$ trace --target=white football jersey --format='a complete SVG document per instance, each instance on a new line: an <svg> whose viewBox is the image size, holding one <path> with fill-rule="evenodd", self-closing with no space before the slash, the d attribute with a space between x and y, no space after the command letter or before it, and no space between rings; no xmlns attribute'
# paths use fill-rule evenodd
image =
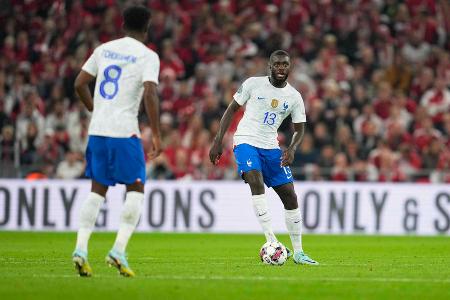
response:
<svg viewBox="0 0 450 300"><path fill-rule="evenodd" d="M158 55L139 41L130 37L126 37L115 40L103 44L96 48L93 53L82 67L83 70L92 75L97 77L96 82L94 96L94 107L89 128L89 135L94 135L112 137L130 137L134 135L140 137L137 117L139 108L143 93L143 82L148 81L158 84L159 70L160 64Z"/></svg>
<svg viewBox="0 0 450 300"><path fill-rule="evenodd" d="M303 100L299 92L288 83L284 88L275 88L270 82L268 76L263 77L251 77L247 79L233 96L234 100L241 106L246 104L246 109L243 117L240 121L234 136L234 145L237 145L246 143L259 148L268 149L272 149L279 148L277 137L278 133L277 131L283 120L290 114L293 123L301 123L306 122L306 115Z"/></svg>

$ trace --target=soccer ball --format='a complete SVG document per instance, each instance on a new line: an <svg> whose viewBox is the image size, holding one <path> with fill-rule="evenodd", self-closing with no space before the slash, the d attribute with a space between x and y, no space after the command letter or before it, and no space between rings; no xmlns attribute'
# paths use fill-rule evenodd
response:
<svg viewBox="0 0 450 300"><path fill-rule="evenodd" d="M261 260L264 264L271 265L278 265L280 266L284 264L287 259L287 251L284 245L277 241L278 242L268 242L264 244L261 248L259 253Z"/></svg>

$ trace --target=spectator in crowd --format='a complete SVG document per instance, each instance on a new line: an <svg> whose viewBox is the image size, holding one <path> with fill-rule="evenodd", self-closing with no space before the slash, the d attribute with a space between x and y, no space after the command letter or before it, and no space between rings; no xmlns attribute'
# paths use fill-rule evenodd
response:
<svg viewBox="0 0 450 300"><path fill-rule="evenodd" d="M410 86L413 74L407 62L405 62L403 54L398 51L395 54L393 64L387 66L385 72L385 79L390 85L393 89L400 90L406 93L409 91Z"/></svg>
<svg viewBox="0 0 450 300"><path fill-rule="evenodd" d="M341 152L340 152L336 154L332 170L331 171L331 180L334 181L346 181L350 179L350 172L347 158L345 154Z"/></svg>
<svg viewBox="0 0 450 300"><path fill-rule="evenodd" d="M373 181L377 181L378 179L378 171L374 165L365 160L358 160L354 162L353 167L353 180L359 182Z"/></svg>
<svg viewBox="0 0 450 300"><path fill-rule="evenodd" d="M324 146L332 144L333 139L331 134L328 130L326 126L323 122L318 122L314 128L314 143L317 149L322 149Z"/></svg>
<svg viewBox="0 0 450 300"><path fill-rule="evenodd" d="M431 116L434 124L439 127L442 125L444 114L449 111L450 105L450 92L445 84L445 80L441 77L437 77L434 84L433 88L425 92L421 99L420 104L427 109L428 115Z"/></svg>
<svg viewBox="0 0 450 300"><path fill-rule="evenodd" d="M355 84L352 91L351 98L351 102L349 106L350 112L350 116L353 120L360 115L360 114L363 110L363 107L367 104L369 104L369 100L365 86L362 84Z"/></svg>
<svg viewBox="0 0 450 300"><path fill-rule="evenodd" d="M429 55L431 50L430 46L421 36L421 31L412 30L409 34L409 38L408 42L404 45L402 49L402 53L407 63L411 64L414 68L418 68L420 64L425 63Z"/></svg>
<svg viewBox="0 0 450 300"><path fill-rule="evenodd" d="M357 140L361 142L366 139L368 135L379 136L384 129L383 122L381 118L375 114L373 105L367 104L363 108L362 115L356 117L353 123L353 129L355 133Z"/></svg>
<svg viewBox="0 0 450 300"><path fill-rule="evenodd" d="M332 145L325 145L321 150L318 166L324 169L324 178L329 179L331 179L331 169L332 169L334 165L336 152Z"/></svg>
<svg viewBox="0 0 450 300"><path fill-rule="evenodd" d="M171 168L168 161L166 155L162 154L156 158L150 166L148 170L148 176L153 179L160 180L168 180L175 179L175 177L171 170Z"/></svg>
<svg viewBox="0 0 450 300"><path fill-rule="evenodd" d="M319 152L314 146L314 141L313 137L309 134L305 134L302 142L298 149L297 149L294 160L294 166L303 167L308 164L317 164L317 163L319 159Z"/></svg>
<svg viewBox="0 0 450 300"><path fill-rule="evenodd" d="M88 135L89 117L86 112L82 111L77 111L76 115L78 115L78 120L73 121L74 124L68 126L67 130L69 142L69 147L71 151L76 152L83 153L87 146L88 139Z"/></svg>
<svg viewBox="0 0 450 300"><path fill-rule="evenodd" d="M411 89L409 92L412 98L416 100L420 100L425 92L433 87L434 79L434 73L432 69L428 67L423 67L420 71L416 72L416 77L413 79Z"/></svg>
<svg viewBox="0 0 450 300"><path fill-rule="evenodd" d="M352 134L349 126L347 125L340 125L342 126L338 126L335 132L335 140L334 147L337 151L341 152L345 151L345 150L347 146L352 140Z"/></svg>
<svg viewBox="0 0 450 300"><path fill-rule="evenodd" d="M398 165L400 172L404 174L408 180L414 180L421 177L420 170L423 164L422 159L416 150L410 144L404 143L398 147L399 156Z"/></svg>
<svg viewBox="0 0 450 300"><path fill-rule="evenodd" d="M432 119L430 117L426 117L426 118L422 120L419 127L415 130L414 129L413 136L414 142L416 146L419 150L423 152L423 150L427 148L431 143L433 139L438 139L438 140L442 138L442 133L435 128L434 128Z"/></svg>
<svg viewBox="0 0 450 300"><path fill-rule="evenodd" d="M373 103L375 112L381 119L385 120L389 117L390 109L392 105L393 100L392 97L392 89L389 83L387 82L381 82L378 87L378 90L377 97Z"/></svg>
<svg viewBox="0 0 450 300"><path fill-rule="evenodd" d="M20 151L20 163L25 166L31 166L39 161L39 156L37 152L38 147L43 143L38 135L38 129L36 123L29 123L27 129L26 136L22 137L19 141Z"/></svg>
<svg viewBox="0 0 450 300"><path fill-rule="evenodd" d="M34 123L37 128L38 135L42 136L44 132L45 126L45 120L43 116L36 107L35 103L32 102L28 96L24 103L23 104L23 108L20 114L18 115L16 123L16 136L18 140L22 139L27 135L28 127L29 123Z"/></svg>
<svg viewBox="0 0 450 300"><path fill-rule="evenodd" d="M52 112L48 113L46 117L45 124L45 128L49 128L53 130L55 130L59 127L65 127L67 124L68 120L68 116L66 112L66 107L65 109L64 104L62 101L58 101L54 103L54 104Z"/></svg>
<svg viewBox="0 0 450 300"><path fill-rule="evenodd" d="M61 161L58 165L56 169L56 178L63 179L71 179L80 178L84 172L84 163L79 159L83 156L71 151L67 151L65 155L65 159Z"/></svg>
<svg viewBox="0 0 450 300"><path fill-rule="evenodd" d="M11 125L7 125L2 128L0 139L0 157L1 159L0 164L1 168L0 175L3 177L13 177L17 175L14 169L15 155L15 146L14 133L14 129Z"/></svg>
<svg viewBox="0 0 450 300"><path fill-rule="evenodd" d="M9 117L4 110L4 103L1 99L0 102L0 130L5 126L11 123L11 121Z"/></svg>

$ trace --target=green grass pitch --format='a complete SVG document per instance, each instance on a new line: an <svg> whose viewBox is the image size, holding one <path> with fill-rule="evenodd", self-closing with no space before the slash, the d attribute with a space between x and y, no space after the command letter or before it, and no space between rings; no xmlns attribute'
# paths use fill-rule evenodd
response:
<svg viewBox="0 0 450 300"><path fill-rule="evenodd" d="M263 244L263 235L188 234L138 233L132 239L128 250L130 264L137 274L136 278L122 278L104 264L104 257L114 241L114 235L109 233L94 233L90 242L90 261L94 271L93 278L81 278L76 275L70 260L75 240L75 233L34 233L0 232L0 299L230 299L434 299L450 299L450 237L401 237L304 235L305 248L309 254L320 262L321 266L298 266L291 260L281 267L263 265L258 258L259 247ZM288 235L279 237L286 245L290 245Z"/></svg>

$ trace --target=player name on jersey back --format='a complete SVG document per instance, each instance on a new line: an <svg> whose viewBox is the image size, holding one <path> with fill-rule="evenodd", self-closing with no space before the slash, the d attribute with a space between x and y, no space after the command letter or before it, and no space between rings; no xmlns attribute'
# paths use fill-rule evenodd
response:
<svg viewBox="0 0 450 300"><path fill-rule="evenodd" d="M143 82L148 81L158 84L159 70L160 63L158 55L139 41L130 37L125 37L101 45L95 49L93 53L82 67L83 70L96 77L96 82L94 94L94 108L89 129L89 135L93 135L113 137L123 137L140 136L140 133L137 119L140 103L143 93Z"/></svg>
<svg viewBox="0 0 450 300"><path fill-rule="evenodd" d="M251 77L247 79L233 96L234 100L240 105L246 104L246 109L243 117L239 123L234 136L234 145L237 145L246 143L259 148L268 149L279 148L278 139L278 129L285 118L290 114L293 123L301 123L306 122L306 115L303 100L299 92L288 83L284 88L275 88L270 82L268 76L263 77Z"/></svg>
<svg viewBox="0 0 450 300"><path fill-rule="evenodd" d="M125 61L129 63L136 63L137 59L137 57L133 55L130 55L118 53L113 51L104 49L102 52L102 56L108 59L117 60L121 60Z"/></svg>

